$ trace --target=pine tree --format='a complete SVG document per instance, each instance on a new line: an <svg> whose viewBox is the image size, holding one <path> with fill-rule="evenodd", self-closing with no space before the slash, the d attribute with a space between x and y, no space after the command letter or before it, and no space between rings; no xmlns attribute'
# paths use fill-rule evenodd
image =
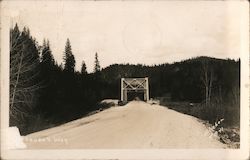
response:
<svg viewBox="0 0 250 160"><path fill-rule="evenodd" d="M41 64L45 66L43 67L46 67L46 69L53 69L51 68L55 65L55 61L53 56L51 52L49 41L44 40L43 42L41 59Z"/></svg>
<svg viewBox="0 0 250 160"><path fill-rule="evenodd" d="M100 70L101 66L100 68L100 63L98 59L98 55L96 51L95 58L95 62L94 71L95 73L100 71Z"/></svg>
<svg viewBox="0 0 250 160"><path fill-rule="evenodd" d="M81 74L87 74L86 65L84 61L83 60L81 70Z"/></svg>
<svg viewBox="0 0 250 160"><path fill-rule="evenodd" d="M67 72L71 72L72 74L75 70L75 59L73 53L72 55L72 51L70 41L71 40L67 39L65 48L65 52L64 52L65 54L63 60L64 58L64 70Z"/></svg>

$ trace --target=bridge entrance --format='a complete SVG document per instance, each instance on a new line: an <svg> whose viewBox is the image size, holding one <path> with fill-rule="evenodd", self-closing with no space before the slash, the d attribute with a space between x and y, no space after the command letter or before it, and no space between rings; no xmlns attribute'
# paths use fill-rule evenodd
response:
<svg viewBox="0 0 250 160"><path fill-rule="evenodd" d="M149 100L149 88L148 77L144 77L146 78L121 78L121 101L127 102L128 101L135 100L133 99L137 97L142 100L147 101Z"/></svg>

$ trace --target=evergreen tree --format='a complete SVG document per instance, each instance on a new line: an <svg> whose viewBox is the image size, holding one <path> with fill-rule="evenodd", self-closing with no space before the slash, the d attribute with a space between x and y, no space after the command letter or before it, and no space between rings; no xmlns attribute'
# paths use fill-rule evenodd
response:
<svg viewBox="0 0 250 160"><path fill-rule="evenodd" d="M18 126L21 131L27 127L25 123L28 118L32 117L35 110L39 102L39 92L41 88L40 80L39 53L36 44L35 40L30 36L29 29L25 28L20 32L16 23L15 28L10 30L10 91L9 95L10 99L10 126Z"/></svg>
<svg viewBox="0 0 250 160"><path fill-rule="evenodd" d="M67 72L71 72L72 74L75 70L75 59L73 53L72 55L72 51L70 41L68 38L66 42L65 50L64 54L65 54L63 58L64 60L64 70Z"/></svg>
<svg viewBox="0 0 250 160"><path fill-rule="evenodd" d="M100 70L101 66L100 68L100 63L98 59L98 55L96 51L95 58L95 62L94 71L95 73L100 71Z"/></svg>
<svg viewBox="0 0 250 160"><path fill-rule="evenodd" d="M53 56L51 52L50 45L48 40L46 41L44 40L42 48L41 63L43 66L44 67L47 69L53 69L51 68L55 65L55 61Z"/></svg>
<svg viewBox="0 0 250 160"><path fill-rule="evenodd" d="M84 61L82 63L81 70L81 74L87 74L86 65Z"/></svg>

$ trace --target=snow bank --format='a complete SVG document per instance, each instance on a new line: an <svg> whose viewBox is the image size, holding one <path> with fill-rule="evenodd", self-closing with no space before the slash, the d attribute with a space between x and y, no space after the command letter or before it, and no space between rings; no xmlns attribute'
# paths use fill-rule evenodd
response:
<svg viewBox="0 0 250 160"><path fill-rule="evenodd" d="M105 104L103 103L109 104L118 105L118 101L120 100L114 99L105 99L101 101L101 104Z"/></svg>
<svg viewBox="0 0 250 160"><path fill-rule="evenodd" d="M157 105L160 105L160 100L153 99L150 99L150 100L146 102L152 105L155 104Z"/></svg>
<svg viewBox="0 0 250 160"><path fill-rule="evenodd" d="M3 142L3 148L6 149L21 149L26 148L26 144L23 142L23 138L20 134L19 129L16 127L8 127L10 128L3 129L2 132L3 140L2 138Z"/></svg>

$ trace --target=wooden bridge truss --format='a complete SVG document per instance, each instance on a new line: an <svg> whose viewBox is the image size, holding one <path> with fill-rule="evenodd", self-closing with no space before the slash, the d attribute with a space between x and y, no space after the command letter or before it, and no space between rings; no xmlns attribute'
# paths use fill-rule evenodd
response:
<svg viewBox="0 0 250 160"><path fill-rule="evenodd" d="M144 77L146 78L121 78L121 101L127 102L128 100L128 92L134 92L132 91L139 92L143 92L144 94L144 101L148 101L149 99L149 88L148 77Z"/></svg>

